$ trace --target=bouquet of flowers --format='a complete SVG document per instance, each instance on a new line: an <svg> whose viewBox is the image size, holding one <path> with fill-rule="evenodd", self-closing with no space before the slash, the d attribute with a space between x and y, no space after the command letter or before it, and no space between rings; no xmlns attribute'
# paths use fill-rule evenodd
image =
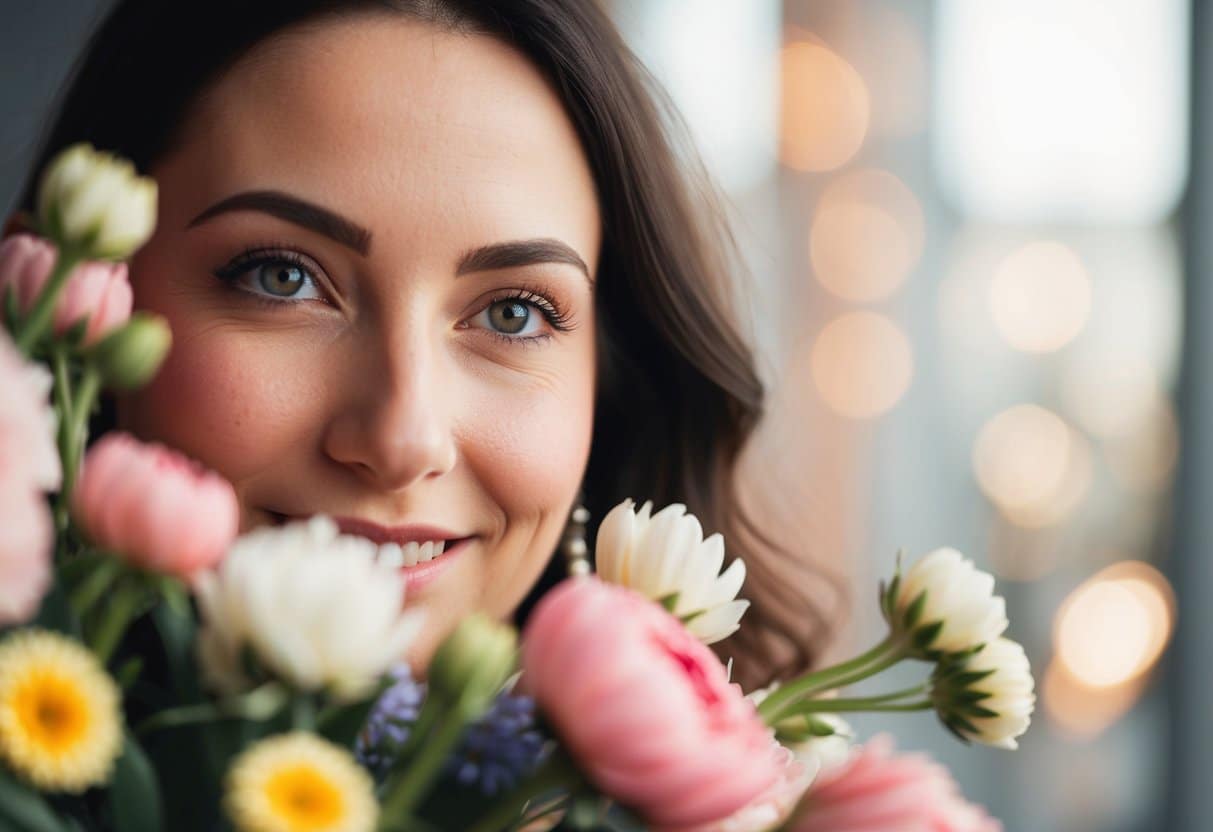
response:
<svg viewBox="0 0 1213 832"><path fill-rule="evenodd" d="M740 558L724 569L725 544L677 504L658 510L626 500L605 517L596 537L597 574L571 577L543 597L522 633L478 615L464 619L439 647L423 682L400 659L423 623L423 612L402 605L403 579L364 538L343 535L327 516L238 536L238 506L231 484L170 449L113 432L85 452L88 418L100 390L137 388L154 376L172 337L163 319L132 311L125 261L149 237L155 221L156 186L123 161L79 144L55 159L42 178L35 235L13 235L0 250L0 503L0 828L37 832L84 830L234 829L261 832L287 831L626 829L683 830L992 830L999 825L961 797L947 772L921 756L896 754L887 736L853 748L842 712L932 710L962 740L1014 749L1034 710L1033 679L1022 647L1002 636L1009 623L992 579L950 548L935 551L895 574L879 593L888 637L855 659L745 695L708 645L735 632L748 604L737 597L746 573ZM838 692L905 660L926 663L925 681L909 689L855 698Z"/></svg>

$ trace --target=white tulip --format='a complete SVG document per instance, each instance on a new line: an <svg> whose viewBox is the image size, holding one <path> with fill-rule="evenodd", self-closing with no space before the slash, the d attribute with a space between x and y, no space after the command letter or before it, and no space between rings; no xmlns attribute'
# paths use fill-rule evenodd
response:
<svg viewBox="0 0 1213 832"><path fill-rule="evenodd" d="M296 688L309 691L325 689L339 701L355 700L369 693L389 666L399 660L423 623L418 612L402 613L404 581L396 568L375 561L376 546L364 538L340 535L332 519L320 516L279 528L259 529L238 539L217 571L201 574L195 588L202 625L199 637L199 659L205 680L222 693L239 693L255 683L246 677L242 654L247 648L262 668Z"/></svg>
<svg viewBox="0 0 1213 832"><path fill-rule="evenodd" d="M1008 749L1017 749L1016 739L1029 728L1035 703L1034 681L1026 653L1020 644L1005 638L996 638L967 660L942 663L933 678L932 699L941 718L948 727L965 738L996 747Z"/></svg>
<svg viewBox="0 0 1213 832"><path fill-rule="evenodd" d="M988 573L981 571L954 549L942 548L930 553L918 561L901 577L895 580L890 592L895 596L886 600L886 613L894 630L910 633L915 647L925 658L971 650L1000 636L1008 626L1004 599L993 595L995 579Z"/></svg>
<svg viewBox="0 0 1213 832"><path fill-rule="evenodd" d="M40 184L38 209L44 232L56 242L79 250L81 256L91 259L123 260L127 258L149 238L155 226L157 207L157 185L153 179L138 176L131 162L108 153L99 152L86 143L79 143L62 152L51 162Z"/></svg>
<svg viewBox="0 0 1213 832"><path fill-rule="evenodd" d="M741 616L749 605L748 601L735 599L745 578L745 563L737 557L721 575L725 554L723 538L718 533L704 539L700 522L681 504L671 504L650 518L652 503L647 501L637 512L631 499L627 499L609 512L598 529L595 551L596 569L600 579L627 587L659 603L672 604L671 611L685 622L689 631L707 645L723 639L738 629Z"/></svg>

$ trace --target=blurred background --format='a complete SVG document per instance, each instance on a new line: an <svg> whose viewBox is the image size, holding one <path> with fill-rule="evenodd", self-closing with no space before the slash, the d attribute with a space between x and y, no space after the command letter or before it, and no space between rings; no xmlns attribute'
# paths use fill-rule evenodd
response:
<svg viewBox="0 0 1213 832"><path fill-rule="evenodd" d="M1202 550L1213 520L1200 502L1213 492L1213 347L1201 324L1213 314L1213 248L1203 227L1213 189L1205 137L1213 110L1213 66L1194 46L1213 36L1213 16L1204 3L1164 0L609 0L622 32L670 95L727 201L754 286L751 320L775 401L752 466L754 479L799 483L794 506L815 559L846 577L852 601L841 613L834 654L850 653L882 637L873 591L901 548L912 558L944 545L956 547L996 574L1009 605L1011 636L1025 644L1038 678L1037 720L1016 754L960 745L925 714L854 720L861 736L891 727L903 748L927 750L952 768L968 797L987 805L1011 832L1209 830L1208 772L1213 770L1212 613L1202 599L1213 589L1213 565ZM0 195L10 211L52 96L104 1L4 2L0 42Z"/></svg>

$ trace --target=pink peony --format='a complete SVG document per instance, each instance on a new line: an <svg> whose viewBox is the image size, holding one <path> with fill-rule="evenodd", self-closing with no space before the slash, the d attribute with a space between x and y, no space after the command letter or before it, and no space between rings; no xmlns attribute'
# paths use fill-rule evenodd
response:
<svg viewBox="0 0 1213 832"><path fill-rule="evenodd" d="M568 580L544 596L524 631L522 654L523 685L533 695L586 775L609 795L641 813L652 826L669 829L692 827L724 819L753 801L777 782L782 773L771 753L771 736L737 686L729 684L726 671L714 654L660 606L625 588L586 578Z"/></svg>
<svg viewBox="0 0 1213 832"><path fill-rule="evenodd" d="M37 613L40 602L50 585L51 571L51 548L53 544L53 527L50 513L42 497L35 492L25 489L0 487L0 626L25 623Z"/></svg>
<svg viewBox="0 0 1213 832"><path fill-rule="evenodd" d="M815 761L807 765L790 750L771 738L772 754L781 775L770 787L736 812L724 819L696 827L684 832L763 832L774 829L790 815L816 775L817 765Z"/></svg>
<svg viewBox="0 0 1213 832"><path fill-rule="evenodd" d="M4 333L0 331L0 504L0 625L23 622L33 615L48 584L51 548L53 541L50 513L40 493L58 488L61 480L61 470L55 440L56 420L47 398L52 381L43 367L25 362Z"/></svg>
<svg viewBox="0 0 1213 832"><path fill-rule="evenodd" d="M184 577L219 563L238 533L239 509L234 489L225 479L163 445L141 443L128 434L112 433L99 440L86 456L78 485L73 495L75 516L94 543L118 554L135 566L152 571Z"/></svg>
<svg viewBox="0 0 1213 832"><path fill-rule="evenodd" d="M964 800L954 780L943 767L921 754L894 754L892 738L881 734L853 752L849 760L836 768L823 772L809 790L796 821L791 827L796 832L1001 832L1001 824L987 815L983 809Z"/></svg>
<svg viewBox="0 0 1213 832"><path fill-rule="evenodd" d="M53 322L55 333L62 334L84 318L89 320L82 342L88 346L129 319L132 307L132 292L126 264L88 261L76 266L56 300ZM16 291L19 308L26 313L32 307L49 279L57 256L54 246L46 240L27 234L16 234L0 242L0 291L10 286Z"/></svg>

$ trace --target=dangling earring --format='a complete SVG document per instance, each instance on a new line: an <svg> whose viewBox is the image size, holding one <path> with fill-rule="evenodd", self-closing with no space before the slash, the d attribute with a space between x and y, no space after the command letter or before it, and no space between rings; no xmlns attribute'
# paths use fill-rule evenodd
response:
<svg viewBox="0 0 1213 832"><path fill-rule="evenodd" d="M585 538L585 528L590 518L590 514L587 508L581 504L580 497L578 503L571 513L563 534L561 544L561 550L564 555L568 574L573 577L578 577L590 574L591 570L587 555L588 549Z"/></svg>

